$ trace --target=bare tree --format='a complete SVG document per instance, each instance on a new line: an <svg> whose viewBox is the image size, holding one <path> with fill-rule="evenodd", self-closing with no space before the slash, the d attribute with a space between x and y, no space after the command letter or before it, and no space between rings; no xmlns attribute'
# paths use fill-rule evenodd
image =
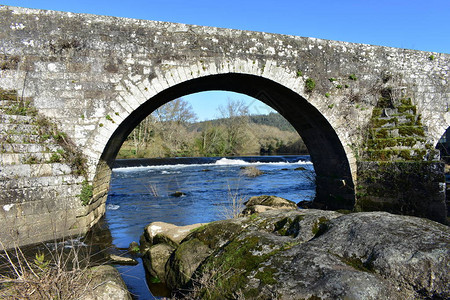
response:
<svg viewBox="0 0 450 300"><path fill-rule="evenodd" d="M152 115L158 119L158 121L162 123L167 122L172 122L176 123L180 125L184 125L187 123L191 123L196 121L197 117L192 108L191 104L181 98L179 98L169 102L155 110Z"/></svg>
<svg viewBox="0 0 450 300"><path fill-rule="evenodd" d="M132 140L136 156L140 157L144 155L143 150L147 150L151 146L152 149L159 149L154 153L160 156L166 155L169 156L177 155L182 152L185 152L189 145L191 138L186 129L187 124L195 121L197 117L189 103L180 98L172 101L160 107L142 121L133 131L128 138Z"/></svg>
<svg viewBox="0 0 450 300"><path fill-rule="evenodd" d="M227 152L232 155L240 153L243 150L248 129L249 121L249 109L247 105L241 100L234 100L228 99L227 104L223 106L219 106L218 109L223 119L223 124L226 128L228 149Z"/></svg>

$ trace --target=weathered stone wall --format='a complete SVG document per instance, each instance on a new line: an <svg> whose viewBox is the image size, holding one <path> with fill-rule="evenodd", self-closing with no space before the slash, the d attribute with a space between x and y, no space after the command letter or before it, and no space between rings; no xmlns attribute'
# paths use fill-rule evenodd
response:
<svg viewBox="0 0 450 300"><path fill-rule="evenodd" d="M326 188L318 190L319 198L331 208L333 199L344 199L348 206L354 204L354 188L357 178L356 152L362 147L363 129L370 119L380 91L387 78L391 78L396 88L404 88L415 103L427 130L425 140L434 145L450 124L448 75L450 55L282 35L168 23L0 6L0 88L18 90L20 95L31 98L38 111L59 125L83 152L87 159L87 178L94 187L94 197L85 224L91 224L103 214L105 197L109 184L110 164L122 141L139 121L160 105L189 93L217 89L241 92L259 99L279 111L301 134L309 149L318 175Z"/></svg>
<svg viewBox="0 0 450 300"><path fill-rule="evenodd" d="M4 91L0 89L0 221L1 226L0 235L0 248L7 248L51 240L84 233L87 227L86 220L83 216L91 212L88 207L83 205L80 195L87 186L83 165L84 161L81 154L72 145L69 138L47 119L40 116L26 99L18 99L15 91Z"/></svg>

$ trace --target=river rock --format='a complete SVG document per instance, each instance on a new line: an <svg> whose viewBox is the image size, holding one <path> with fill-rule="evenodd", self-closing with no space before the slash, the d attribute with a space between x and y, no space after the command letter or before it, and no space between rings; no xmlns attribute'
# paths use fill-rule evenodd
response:
<svg viewBox="0 0 450 300"><path fill-rule="evenodd" d="M129 252L132 253L136 253L140 252L140 248L139 243L138 243L134 241L132 241L129 246L128 249Z"/></svg>
<svg viewBox="0 0 450 300"><path fill-rule="evenodd" d="M281 209L297 209L297 206L295 202L276 196L271 196L264 195L258 196L251 197L248 201L244 203L246 207L243 211L241 215L248 215L256 213L260 213L268 210Z"/></svg>
<svg viewBox="0 0 450 300"><path fill-rule="evenodd" d="M257 196L251 197L248 201L244 203L246 206L261 205L267 206L275 208L289 208L296 209L297 207L295 202L280 197L274 196L263 195L261 196Z"/></svg>
<svg viewBox="0 0 450 300"><path fill-rule="evenodd" d="M157 244L150 247L143 257L143 262L145 267L152 277L157 278L161 282L166 282L166 273L165 266L170 257L170 256L175 249L173 246L166 244Z"/></svg>
<svg viewBox="0 0 450 300"><path fill-rule="evenodd" d="M162 222L153 222L145 227L144 234L144 243L147 243L147 246L155 245L161 243L165 243L171 245L176 248L179 244L188 234L204 224L202 223L195 224L183 226L178 226L173 224ZM142 245L142 238L141 243Z"/></svg>
<svg viewBox="0 0 450 300"><path fill-rule="evenodd" d="M183 241L180 245L172 254L166 265L166 283L170 289L175 289L189 284L192 277L193 272L197 270L200 265L206 258L210 256L213 251L222 247L242 231L242 225L241 218L225 220L210 223L194 231L188 236Z"/></svg>
<svg viewBox="0 0 450 300"><path fill-rule="evenodd" d="M178 226L173 224L162 222L152 222L145 228L143 236L141 238L141 249L143 249L143 262L147 270L152 277L156 278L161 282L166 283L170 269L170 268L166 270L166 263L182 241L187 235L206 224L201 223L183 226ZM186 274L189 278L198 265L192 268L191 259L187 256L183 256L183 258L177 262L183 265L178 267L174 262L175 273ZM183 275L174 275L173 271L169 277L169 280L184 282ZM182 252L183 248L178 251ZM172 260L176 260L174 257Z"/></svg>
<svg viewBox="0 0 450 300"><path fill-rule="evenodd" d="M128 265L137 265L138 263L135 259L128 257L120 256L112 254L110 254L109 257L109 263L113 264Z"/></svg>
<svg viewBox="0 0 450 300"><path fill-rule="evenodd" d="M107 265L101 265L103 266L94 267L88 270L88 276L90 280L89 284L85 291L84 296L79 299L86 300L132 300L131 296L126 286L117 269L111 266Z"/></svg>
<svg viewBox="0 0 450 300"><path fill-rule="evenodd" d="M302 167L298 167L293 170L298 171L303 171L308 170L306 168Z"/></svg>
<svg viewBox="0 0 450 300"><path fill-rule="evenodd" d="M170 196L175 197L181 197L186 195L185 193L180 191L177 191L171 194L170 195Z"/></svg>
<svg viewBox="0 0 450 300"><path fill-rule="evenodd" d="M211 249L208 246L197 239L192 239L180 245L171 255L166 264L165 275L165 282L171 289L184 286L191 280L192 275L202 261L212 253Z"/></svg>
<svg viewBox="0 0 450 300"><path fill-rule="evenodd" d="M303 210L275 210L240 218L211 223L197 230L186 237L168 261L166 268L171 273L170 286L181 291L190 291L189 297L197 299L207 297L211 299L221 298L271 299L446 299L450 297L448 267L450 263L450 227L429 220L380 212L355 213L343 215L337 212L307 209ZM184 263L191 266L188 272L180 268Z"/></svg>
<svg viewBox="0 0 450 300"><path fill-rule="evenodd" d="M254 166L244 166L239 169L243 170L241 172L242 175L249 177L256 177L260 176L264 174L265 173L256 167Z"/></svg>
<svg viewBox="0 0 450 300"><path fill-rule="evenodd" d="M244 208L244 209L241 214L244 216L247 215L249 215L257 213L261 213L269 210L284 209L293 209L289 207L287 207L277 208L269 206L261 205L254 205Z"/></svg>

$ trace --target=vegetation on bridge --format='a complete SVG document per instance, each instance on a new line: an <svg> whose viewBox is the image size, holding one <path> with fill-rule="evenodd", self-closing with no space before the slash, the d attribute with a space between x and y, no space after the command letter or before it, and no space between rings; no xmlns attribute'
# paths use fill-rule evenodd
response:
<svg viewBox="0 0 450 300"><path fill-rule="evenodd" d="M417 108L410 97L407 97L401 89L393 86L387 86L379 90L380 96L376 106L373 110L371 119L365 131L366 135L358 157L358 180L355 211L374 211L381 210L395 213L427 217L442 222L446 222L445 209L439 214L430 207L430 202L445 208L443 192L440 183L445 182L443 164L439 162L438 150L426 141L426 130L421 121L421 115L417 113ZM387 83L392 84L389 79Z"/></svg>

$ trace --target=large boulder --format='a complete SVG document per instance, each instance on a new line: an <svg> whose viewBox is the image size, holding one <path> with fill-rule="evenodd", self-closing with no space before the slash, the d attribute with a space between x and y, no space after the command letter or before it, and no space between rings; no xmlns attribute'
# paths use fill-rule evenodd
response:
<svg viewBox="0 0 450 300"><path fill-rule="evenodd" d="M173 252L176 248L170 245L162 243L163 244L158 244L154 245L145 253L143 257L143 261L144 265L151 276L161 282L165 282L166 273L165 268L166 264L170 257Z"/></svg>
<svg viewBox="0 0 450 300"><path fill-rule="evenodd" d="M295 202L279 197L275 196L265 195L260 195L262 196L257 196L251 197L248 201L244 203L247 206L257 205L261 205L268 206L276 208L289 208L296 209L297 207Z"/></svg>
<svg viewBox="0 0 450 300"><path fill-rule="evenodd" d="M193 274L204 259L208 257L213 252L208 246L197 239L192 239L180 245L171 255L166 263L165 276L165 282L170 289L173 289L184 286L190 281Z"/></svg>
<svg viewBox="0 0 450 300"><path fill-rule="evenodd" d="M181 242L185 237L205 224L201 223L183 226L178 226L173 224L162 222L154 222L146 226L142 237L141 238L141 244L140 248L142 249L144 265L153 279L163 283L167 282L167 275L166 264L173 253L179 246ZM179 261L181 265L178 268L176 273L182 272L188 274L189 278L196 268L191 267L189 263L185 261L187 258L183 255L183 259ZM170 280L175 276L178 280L182 280L182 276L175 275L171 274Z"/></svg>
<svg viewBox="0 0 450 300"><path fill-rule="evenodd" d="M450 297L448 266L450 262L450 229L444 225L420 218L394 215L383 212L356 213L344 215L336 212L316 210L275 210L240 218L212 223L193 232L183 240L179 247L171 256L166 266L172 273L171 287L182 291L190 291L191 298L233 298L242 297L246 299L317 299L445 299ZM192 265L191 270L180 279L177 271L186 272L175 264L180 261Z"/></svg>
<svg viewBox="0 0 450 300"><path fill-rule="evenodd" d="M180 245L172 254L166 265L166 282L169 288L176 289L191 284L191 279L192 275L198 268L203 261L212 254L214 250L222 247L231 240L243 230L242 218L234 219L212 222L194 231L184 239Z"/></svg>

